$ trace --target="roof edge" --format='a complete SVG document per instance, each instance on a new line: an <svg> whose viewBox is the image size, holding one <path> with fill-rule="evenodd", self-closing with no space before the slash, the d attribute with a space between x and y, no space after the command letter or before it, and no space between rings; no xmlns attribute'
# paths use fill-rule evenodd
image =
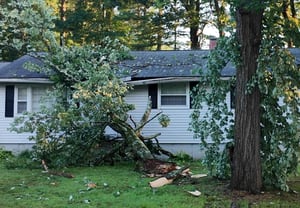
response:
<svg viewBox="0 0 300 208"><path fill-rule="evenodd" d="M30 83L35 84L33 83L42 84L53 84L53 81L50 80L46 78L11 78L13 79L7 78L3 78L5 79L0 79L0 83L22 83L27 84L25 83L32 84Z"/></svg>

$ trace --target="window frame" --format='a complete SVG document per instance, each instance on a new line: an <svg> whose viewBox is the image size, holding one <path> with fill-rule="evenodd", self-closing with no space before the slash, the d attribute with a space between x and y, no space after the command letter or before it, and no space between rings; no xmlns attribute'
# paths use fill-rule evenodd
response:
<svg viewBox="0 0 300 208"><path fill-rule="evenodd" d="M185 94L179 94L181 93L175 94L173 95L176 96L185 96L185 105L163 105L162 102L162 96L164 96L164 94L162 94L162 86L165 84L176 84L174 83L170 83L166 82L168 83L162 83L158 84L158 97L157 95L158 103L158 107L162 109L189 109L190 107L190 88L189 90L190 83L188 82L177 82L179 83L183 83L185 86ZM170 96L170 97L174 94L165 94L165 96Z"/></svg>
<svg viewBox="0 0 300 208"><path fill-rule="evenodd" d="M14 102L14 116L22 115L25 112L31 112L32 110L32 88L31 86L21 85L15 85ZM26 89L26 99L22 100L19 100L19 89ZM26 110L22 111L23 112L18 112L18 107L20 102L26 102Z"/></svg>

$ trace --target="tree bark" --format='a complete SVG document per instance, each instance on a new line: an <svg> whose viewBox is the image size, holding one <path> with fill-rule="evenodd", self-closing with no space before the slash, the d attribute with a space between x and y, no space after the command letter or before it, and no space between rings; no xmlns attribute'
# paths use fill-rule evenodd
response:
<svg viewBox="0 0 300 208"><path fill-rule="evenodd" d="M66 0L60 0L59 3L59 9L60 21L63 22L65 21L66 5ZM60 32L60 46L64 46L65 40L65 35L64 28L62 28Z"/></svg>
<svg viewBox="0 0 300 208"><path fill-rule="evenodd" d="M190 48L193 50L197 50L200 49L199 36L198 31L199 33L200 15L200 1L198 0L184 0L186 1L182 1L183 6L185 9L187 13L188 23L189 21L190 35L190 40L191 44Z"/></svg>
<svg viewBox="0 0 300 208"><path fill-rule="evenodd" d="M237 67L236 82L236 97L235 120L234 151L233 156L232 167L231 188L238 190L244 190L253 193L259 193L262 186L262 173L260 153L260 141L261 137L260 126L260 93L257 86L249 93L246 92L247 82L255 75L257 68L257 60L262 37L261 31L262 29L262 25L263 9L247 10L243 8L237 8L237 36L239 43L241 46L240 50L241 64Z"/></svg>
<svg viewBox="0 0 300 208"><path fill-rule="evenodd" d="M112 116L112 121L109 126L114 130L122 135L122 136L130 145L132 149L132 152L137 160L153 159L154 158L152 154L145 144L140 139L133 128L127 123L116 116Z"/></svg>
<svg viewBox="0 0 300 208"><path fill-rule="evenodd" d="M223 5L219 5L223 3L218 1L220 0L213 0L214 4L214 9L216 17L216 25L219 32L219 37L224 37L225 35L225 30L224 32L225 26L226 26L224 21L222 19L224 14L222 13L224 13L224 9Z"/></svg>

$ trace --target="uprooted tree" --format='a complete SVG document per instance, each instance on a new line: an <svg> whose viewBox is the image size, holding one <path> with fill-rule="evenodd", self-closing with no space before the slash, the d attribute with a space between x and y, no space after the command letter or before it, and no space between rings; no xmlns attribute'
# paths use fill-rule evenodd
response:
<svg viewBox="0 0 300 208"><path fill-rule="evenodd" d="M112 41L107 38L99 46L89 46L59 47L54 51L47 54L40 54L39 58L43 59L44 64L40 66L28 64L27 67L33 70L37 70L48 74L54 82L53 88L49 92L44 101L45 105L39 113L28 113L16 119L13 125L12 130L19 132L32 132L35 133L29 139L35 141L34 150L37 158L45 160L48 164L57 165L80 164L96 165L102 163L106 160L110 161L127 158L138 160L152 159L155 152L170 153L160 148L158 143L152 142L160 133L146 137L141 134L143 127L149 122L163 114L159 113L150 118L151 108L151 102L149 102L144 114L138 123L128 116L128 111L132 110L134 106L126 103L124 98L130 87L117 76L122 74L118 69L117 64L121 59L129 58L128 50L116 41ZM121 135L119 138L111 138L105 135L105 131L109 127Z"/></svg>

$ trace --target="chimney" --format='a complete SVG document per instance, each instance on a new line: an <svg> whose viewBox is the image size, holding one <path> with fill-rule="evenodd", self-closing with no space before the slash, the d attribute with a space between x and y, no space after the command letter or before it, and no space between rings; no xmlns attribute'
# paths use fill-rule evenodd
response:
<svg viewBox="0 0 300 208"><path fill-rule="evenodd" d="M217 38L215 37L211 37L209 40L209 50L211 50L215 48L217 44Z"/></svg>

